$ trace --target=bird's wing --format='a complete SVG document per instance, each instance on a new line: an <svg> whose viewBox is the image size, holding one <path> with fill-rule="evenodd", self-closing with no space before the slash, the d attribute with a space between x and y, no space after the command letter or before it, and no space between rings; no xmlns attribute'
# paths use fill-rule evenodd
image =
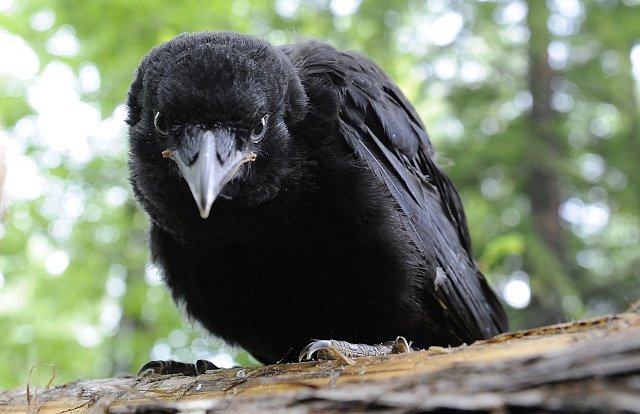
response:
<svg viewBox="0 0 640 414"><path fill-rule="evenodd" d="M428 275L433 284L431 288L434 298L441 306L450 326L457 328L456 333L461 342L492 336L507 329L507 322L503 309L472 258L470 238L460 198L452 183L435 162L433 149L424 127L415 110L398 88L377 66L365 58L355 54L339 52L329 46L316 43L284 48L285 52L306 77L321 77L339 92L342 105L340 109L339 131L346 142L386 185L402 210L405 227L428 264Z"/></svg>

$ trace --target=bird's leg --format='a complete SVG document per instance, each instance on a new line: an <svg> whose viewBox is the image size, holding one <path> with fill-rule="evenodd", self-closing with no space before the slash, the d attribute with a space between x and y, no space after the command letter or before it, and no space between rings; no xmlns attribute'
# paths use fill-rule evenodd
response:
<svg viewBox="0 0 640 414"><path fill-rule="evenodd" d="M145 376L153 374L166 375L170 375L181 374L187 376L195 376L203 374L208 370L220 369L211 362L207 360L198 360L194 363L186 363L170 360L155 360L147 363L138 371L138 376Z"/></svg>
<svg viewBox="0 0 640 414"><path fill-rule="evenodd" d="M404 337L400 336L395 339L397 340L374 345L362 344L354 344L346 341L330 340L315 340L303 348L299 356L299 360L310 359L317 353L319 359L336 359L350 365L356 364L353 358L394 354L411 352L411 347L409 342Z"/></svg>

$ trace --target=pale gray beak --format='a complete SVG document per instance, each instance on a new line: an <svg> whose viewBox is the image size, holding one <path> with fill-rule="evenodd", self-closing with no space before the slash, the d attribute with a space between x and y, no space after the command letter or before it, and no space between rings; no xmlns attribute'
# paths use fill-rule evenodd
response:
<svg viewBox="0 0 640 414"><path fill-rule="evenodd" d="M176 162L183 177L187 183L195 200L202 219L208 218L212 205L226 184L233 179L240 167L245 162L255 160L255 153L249 152L248 154L236 149L235 134L227 128L220 128L212 131L208 130L203 132L200 137L200 142L195 144L197 151L192 155L179 150L175 151L164 151L163 155L172 159Z"/></svg>

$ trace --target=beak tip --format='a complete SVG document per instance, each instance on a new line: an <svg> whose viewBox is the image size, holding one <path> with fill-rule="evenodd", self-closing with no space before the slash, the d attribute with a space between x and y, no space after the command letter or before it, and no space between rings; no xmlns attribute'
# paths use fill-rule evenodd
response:
<svg viewBox="0 0 640 414"><path fill-rule="evenodd" d="M214 200L212 198L211 201L206 200L202 200L202 203L198 203L197 202L198 206L199 213L202 219L207 219L210 213L211 208Z"/></svg>

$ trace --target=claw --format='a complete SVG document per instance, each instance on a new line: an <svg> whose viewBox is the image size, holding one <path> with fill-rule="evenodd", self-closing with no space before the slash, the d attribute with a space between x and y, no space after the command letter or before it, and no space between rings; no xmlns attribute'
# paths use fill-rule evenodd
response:
<svg viewBox="0 0 640 414"><path fill-rule="evenodd" d="M319 358L324 359L332 359L339 360L348 365L354 365L355 361L348 356L343 352L344 348L344 344L340 341L330 340L315 340L304 347L299 356L299 361L305 359L310 360L315 353L318 353Z"/></svg>
<svg viewBox="0 0 640 414"><path fill-rule="evenodd" d="M313 355L317 352L323 350L330 349L332 345L331 346L332 340L315 340L315 339L303 348L299 355L299 363L304 359L311 360Z"/></svg>
<svg viewBox="0 0 640 414"><path fill-rule="evenodd" d="M319 359L334 359L339 360L346 364L352 365L356 362L351 358L394 354L407 353L412 351L411 345L404 337L400 336L393 341L373 345L361 344L355 344L343 341L329 340L315 340L303 348L299 356L299 362L305 359L309 360L317 353Z"/></svg>
<svg viewBox="0 0 640 414"><path fill-rule="evenodd" d="M196 375L201 375L206 373L207 371L212 370L216 370L220 368L211 362L207 360L204 360L200 359L196 361L195 365Z"/></svg>
<svg viewBox="0 0 640 414"><path fill-rule="evenodd" d="M392 349L391 353L396 354L407 353L412 352L411 343L407 341L407 339L406 338L402 336L398 336L394 342L392 344Z"/></svg>

